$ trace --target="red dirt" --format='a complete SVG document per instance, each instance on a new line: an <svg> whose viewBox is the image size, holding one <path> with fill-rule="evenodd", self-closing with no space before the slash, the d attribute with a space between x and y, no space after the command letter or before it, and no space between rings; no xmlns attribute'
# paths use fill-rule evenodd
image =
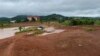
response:
<svg viewBox="0 0 100 56"><path fill-rule="evenodd" d="M63 29L67 30L61 33L53 34L45 36L27 36L23 34L20 34L10 38L0 40L0 56L100 56L100 28L98 27L96 28L99 28L95 31L91 31L89 32L82 29L80 28L82 27L67 27Z"/></svg>

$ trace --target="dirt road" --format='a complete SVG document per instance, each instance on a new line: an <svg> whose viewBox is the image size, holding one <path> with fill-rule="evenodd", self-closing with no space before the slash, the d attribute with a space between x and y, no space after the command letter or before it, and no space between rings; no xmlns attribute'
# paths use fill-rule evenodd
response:
<svg viewBox="0 0 100 56"><path fill-rule="evenodd" d="M48 35L44 36L26 36L26 35L24 36L23 34L17 35L13 37L6 39L0 40L0 56L100 56L100 29L99 29L95 31L88 32L83 30L78 27L73 28L69 27L66 27L64 32L53 34Z"/></svg>

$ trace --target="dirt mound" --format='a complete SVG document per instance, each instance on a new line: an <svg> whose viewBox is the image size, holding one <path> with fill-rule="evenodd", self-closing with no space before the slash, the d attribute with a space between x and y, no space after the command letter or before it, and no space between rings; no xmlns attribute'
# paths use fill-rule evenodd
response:
<svg viewBox="0 0 100 56"><path fill-rule="evenodd" d="M100 40L99 36L96 36L97 39L95 39L95 37L94 33L89 33L85 31L81 30L73 30L71 31L65 31L61 33L54 34L43 36L26 36L18 35L13 38L11 38L0 40L0 56L100 56L100 41L97 41L98 38ZM97 43L99 44L96 44Z"/></svg>

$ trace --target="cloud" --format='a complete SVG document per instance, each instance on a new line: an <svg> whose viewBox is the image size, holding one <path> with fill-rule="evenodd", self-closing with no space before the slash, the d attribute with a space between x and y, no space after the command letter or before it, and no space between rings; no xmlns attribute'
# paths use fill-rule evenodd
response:
<svg viewBox="0 0 100 56"><path fill-rule="evenodd" d="M20 15L24 14L25 15L46 15L55 13L60 14L67 16L94 16L92 17L96 16L100 16L100 5L99 7L100 0L0 0L0 8L1 6L0 11L0 17L7 16L7 17L11 17L16 15Z"/></svg>

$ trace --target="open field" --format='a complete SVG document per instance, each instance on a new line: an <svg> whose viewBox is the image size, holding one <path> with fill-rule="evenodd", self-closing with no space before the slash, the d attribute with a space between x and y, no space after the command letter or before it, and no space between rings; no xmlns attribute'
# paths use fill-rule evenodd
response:
<svg viewBox="0 0 100 56"><path fill-rule="evenodd" d="M25 33L18 34L15 36L10 38L2 39L0 41L0 56L100 56L100 27L98 26L88 26L88 27L92 27L91 28L96 30L91 30L89 29L87 30L87 25L86 27L84 26L85 27L80 26L82 27L78 26L69 26L64 28L62 28L66 31L59 33L51 34L43 36L26 36Z"/></svg>
<svg viewBox="0 0 100 56"><path fill-rule="evenodd" d="M0 0L0 56L100 56L100 0Z"/></svg>

